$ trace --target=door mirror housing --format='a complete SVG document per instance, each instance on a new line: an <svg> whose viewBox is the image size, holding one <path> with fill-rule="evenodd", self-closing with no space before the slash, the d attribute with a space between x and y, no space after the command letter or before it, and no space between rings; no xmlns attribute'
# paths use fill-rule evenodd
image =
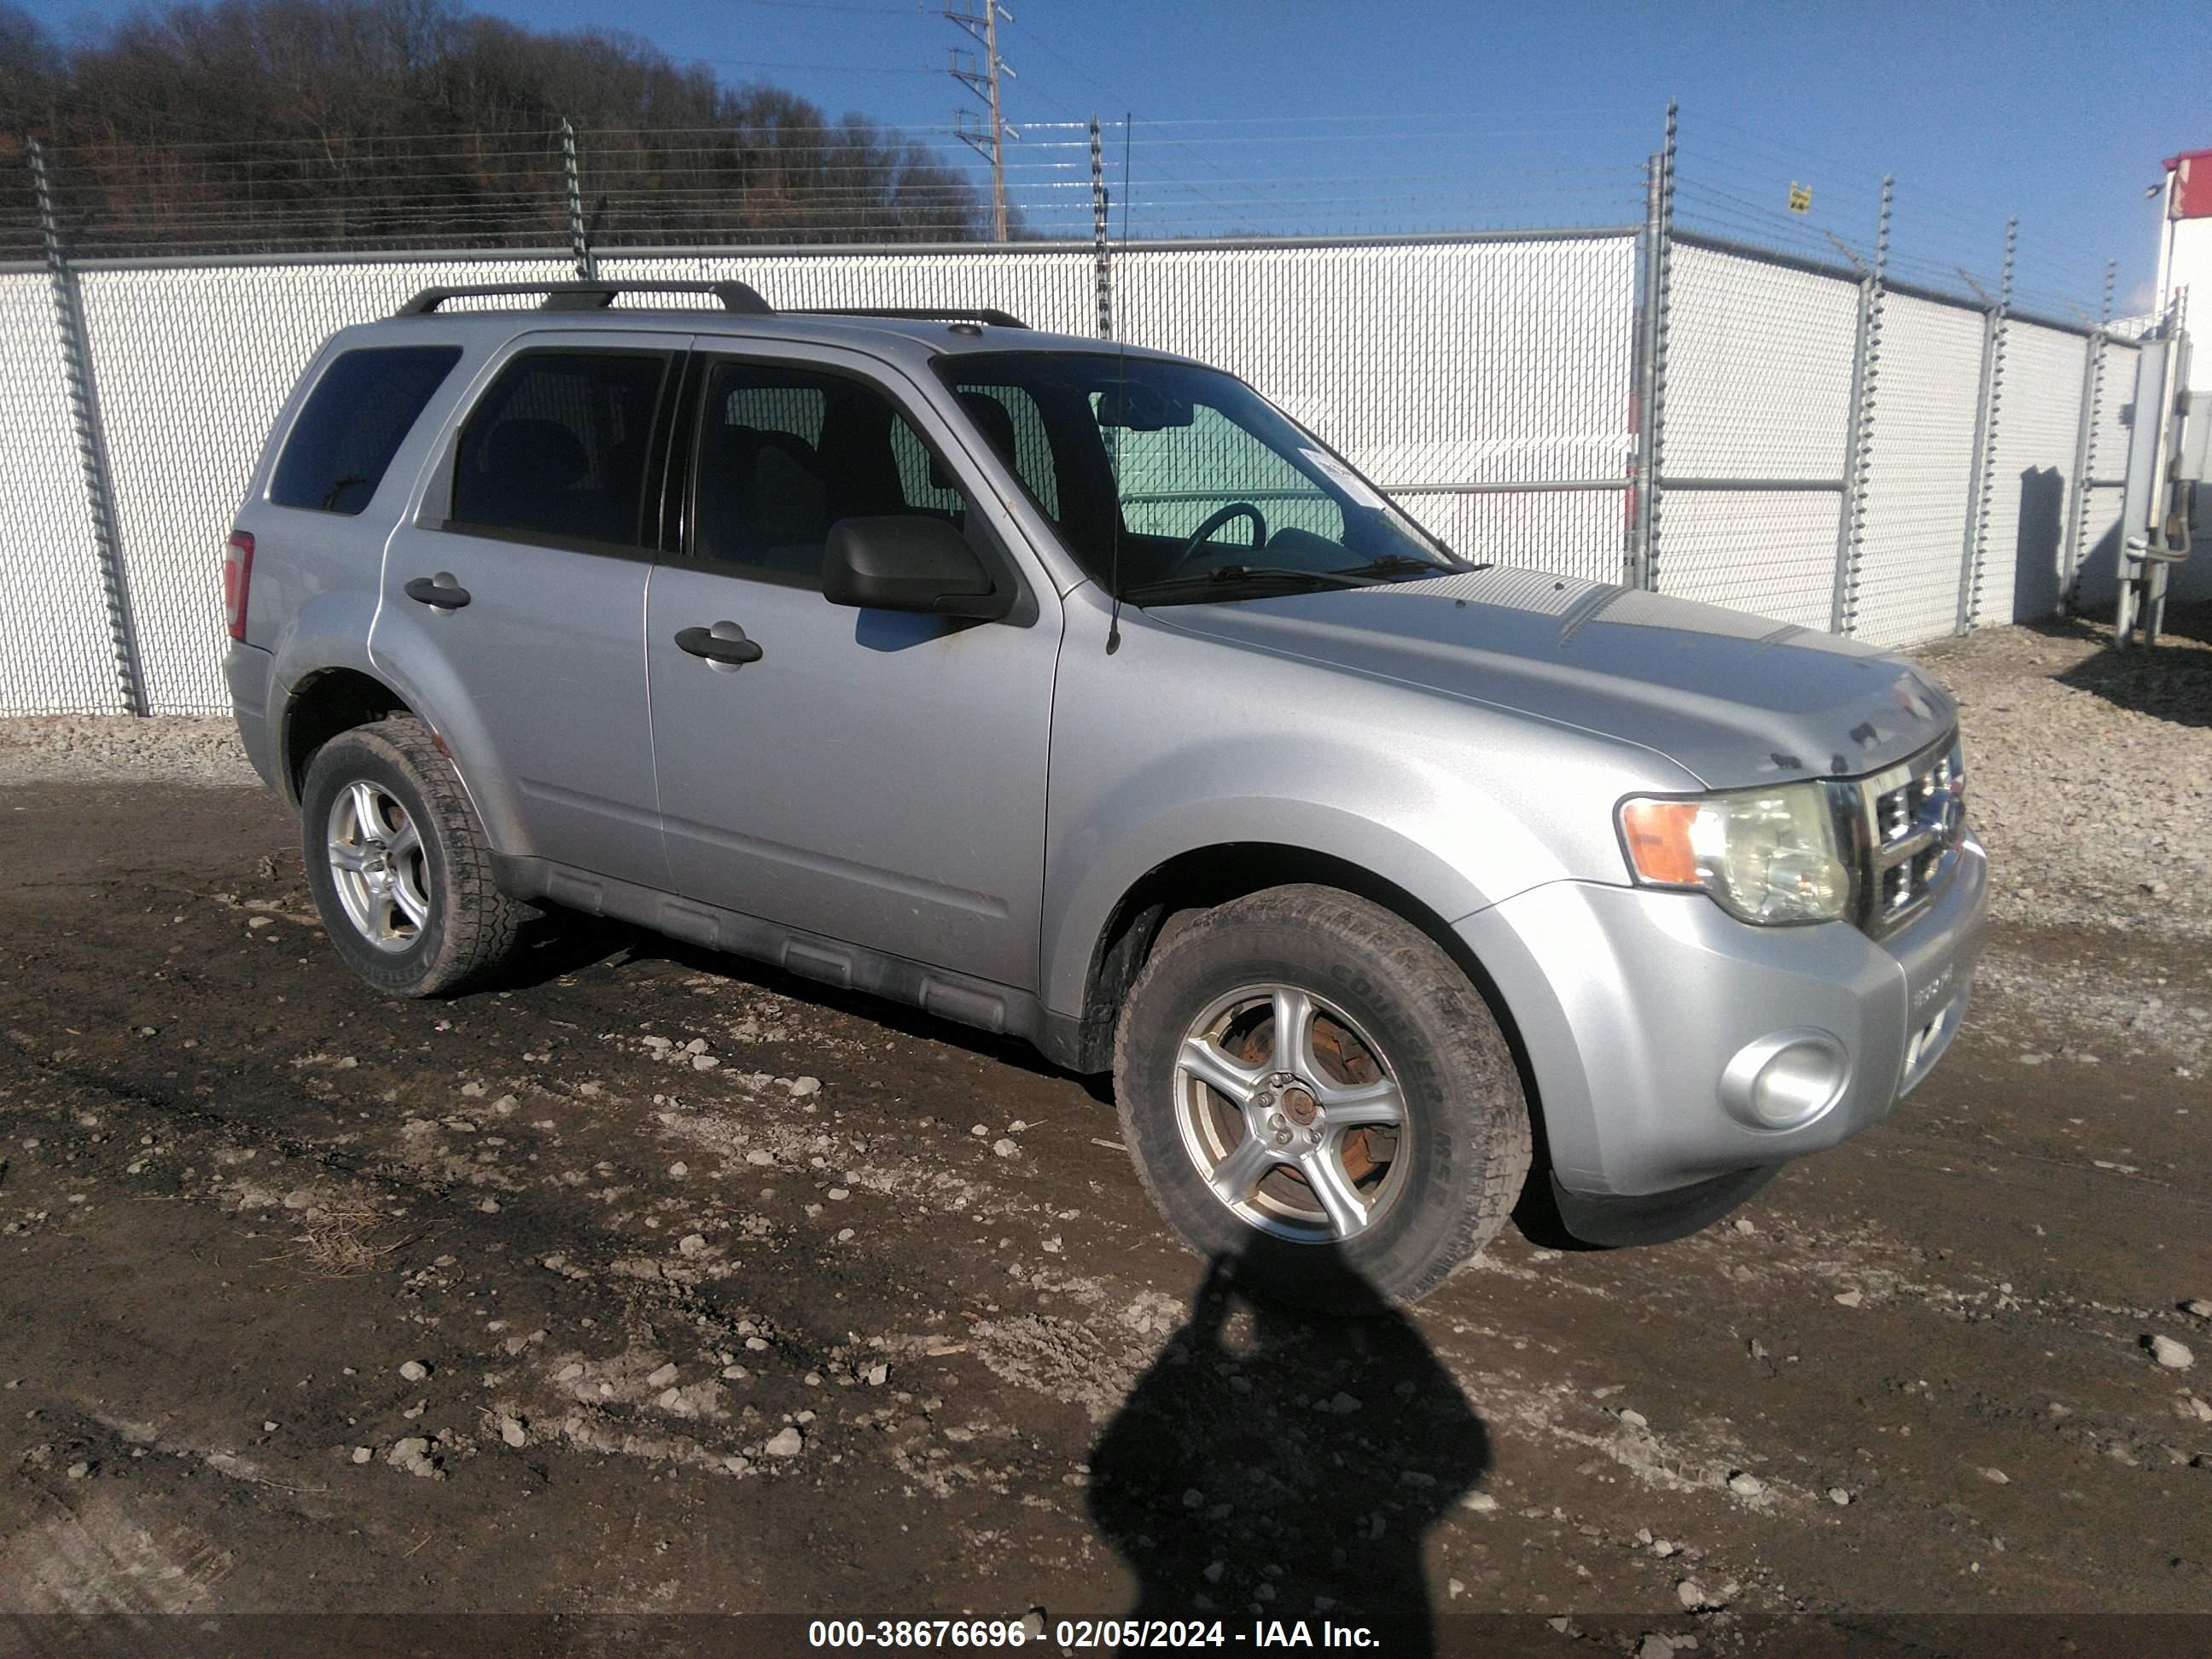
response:
<svg viewBox="0 0 2212 1659"><path fill-rule="evenodd" d="M1015 595L997 586L989 570L960 531L945 520L921 514L848 518L836 522L829 532L822 569L823 598L835 605L984 620L999 620L1012 611Z"/></svg>

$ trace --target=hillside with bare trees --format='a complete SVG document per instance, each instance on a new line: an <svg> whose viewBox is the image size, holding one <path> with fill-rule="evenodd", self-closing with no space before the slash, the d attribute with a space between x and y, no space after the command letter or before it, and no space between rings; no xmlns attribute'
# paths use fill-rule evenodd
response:
<svg viewBox="0 0 2212 1659"><path fill-rule="evenodd" d="M63 43L21 9L0 3L0 146L15 152L31 137L46 147L68 240L82 252L252 252L312 247L561 246L568 237L561 123L576 132L581 195L595 241L635 246L730 241L967 241L988 228L979 193L927 149L860 115L836 116L771 85L724 86L704 64L679 64L643 40L616 33L544 34L438 0L227 0L140 15L80 42ZM0 228L9 254L31 252L28 175L20 169Z"/></svg>

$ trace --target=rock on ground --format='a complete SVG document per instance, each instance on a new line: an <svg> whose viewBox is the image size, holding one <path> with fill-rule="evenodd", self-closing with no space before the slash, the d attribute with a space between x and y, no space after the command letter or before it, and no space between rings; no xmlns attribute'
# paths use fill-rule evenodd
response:
<svg viewBox="0 0 2212 1659"><path fill-rule="evenodd" d="M2147 1342L2153 1357L2160 1366L2174 1370L2186 1370L2194 1365L2194 1352L2185 1344L2164 1335L2152 1335Z"/></svg>

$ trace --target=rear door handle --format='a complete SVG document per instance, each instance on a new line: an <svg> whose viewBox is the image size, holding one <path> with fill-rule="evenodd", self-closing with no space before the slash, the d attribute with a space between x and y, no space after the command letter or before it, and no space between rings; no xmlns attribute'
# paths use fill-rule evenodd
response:
<svg viewBox="0 0 2212 1659"><path fill-rule="evenodd" d="M690 654L732 667L761 660L763 654L762 647L746 637L742 629L733 623L719 622L711 628L694 627L679 630L673 638L678 647Z"/></svg>
<svg viewBox="0 0 2212 1659"><path fill-rule="evenodd" d="M411 600L441 610L458 610L470 604L471 596L466 589L460 586L449 573L440 572L436 577L418 577L405 582L403 591Z"/></svg>

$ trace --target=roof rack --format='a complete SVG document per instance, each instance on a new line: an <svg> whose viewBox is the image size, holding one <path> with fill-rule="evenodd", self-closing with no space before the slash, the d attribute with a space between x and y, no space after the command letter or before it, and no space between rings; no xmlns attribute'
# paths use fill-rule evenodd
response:
<svg viewBox="0 0 2212 1659"><path fill-rule="evenodd" d="M994 326L1026 329L1029 325L1020 319L1003 310L991 307L808 307L791 308L807 315L977 322Z"/></svg>
<svg viewBox="0 0 2212 1659"><path fill-rule="evenodd" d="M507 283L424 289L402 307L397 315L423 315L435 313L447 301L462 298L544 295L543 309L553 311L599 310L611 307L617 295L642 293L700 294L714 296L727 313L771 316L775 310L752 287L741 282L668 281L628 283L563 282Z"/></svg>

